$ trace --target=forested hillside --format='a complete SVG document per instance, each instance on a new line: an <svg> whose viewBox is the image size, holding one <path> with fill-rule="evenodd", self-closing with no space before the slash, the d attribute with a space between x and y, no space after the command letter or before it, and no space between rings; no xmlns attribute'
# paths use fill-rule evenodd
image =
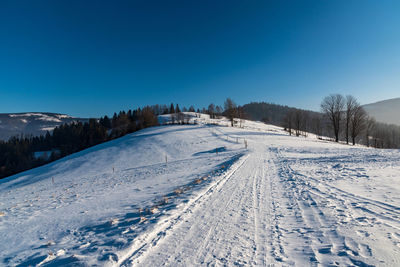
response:
<svg viewBox="0 0 400 267"><path fill-rule="evenodd" d="M99 119L91 119L87 122L73 122L69 124L63 124L55 128L50 134L49 130L45 135L37 136L31 136L13 137L6 141L0 141L0 178L6 177L13 174L39 166L84 149L122 136L150 126L158 125L157 114L158 110L158 106L152 107L144 107L143 109L129 110L128 112L122 111L110 118L106 116Z"/></svg>

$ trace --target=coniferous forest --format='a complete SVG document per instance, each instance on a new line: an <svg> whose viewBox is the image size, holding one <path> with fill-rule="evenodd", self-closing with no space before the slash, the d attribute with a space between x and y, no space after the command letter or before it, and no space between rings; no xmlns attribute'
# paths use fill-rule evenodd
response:
<svg viewBox="0 0 400 267"><path fill-rule="evenodd" d="M158 125L157 115L164 114L168 114L172 111L164 105L156 105L127 111L129 112L122 111L114 114L112 118L105 116L99 119L89 119L87 123L77 122L61 125L55 128L52 133L48 132L43 136L25 136L13 137L6 141L0 141L0 178L2 178L45 164L95 145L108 141L145 128ZM38 155L38 150L42 153Z"/></svg>

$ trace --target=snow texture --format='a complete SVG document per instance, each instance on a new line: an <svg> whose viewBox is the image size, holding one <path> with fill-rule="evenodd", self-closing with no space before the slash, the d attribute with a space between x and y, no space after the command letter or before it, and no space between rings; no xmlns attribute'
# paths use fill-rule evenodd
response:
<svg viewBox="0 0 400 267"><path fill-rule="evenodd" d="M172 125L150 128L86 150L52 163L0 181L0 265L23 266L33 265L50 266L68 265L75 266L189 266L197 265L230 266L400 266L400 150L378 150L359 146L355 147L318 140L311 134L308 138L288 136L281 128L256 122L245 121L243 128L221 126L230 124L225 120L210 120L205 114L199 118L189 114L199 125ZM168 122L168 117L164 115L163 121Z"/></svg>

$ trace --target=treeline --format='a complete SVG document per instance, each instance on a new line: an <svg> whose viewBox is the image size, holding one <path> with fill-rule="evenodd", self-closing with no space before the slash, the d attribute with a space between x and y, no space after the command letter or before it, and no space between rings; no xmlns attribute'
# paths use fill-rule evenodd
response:
<svg viewBox="0 0 400 267"><path fill-rule="evenodd" d="M321 112L317 112L293 108L285 106L262 102L260 103L254 102L241 106L237 106L229 98L225 103L225 109L223 113L226 116L233 122L233 118L244 118L263 122L283 127L290 135L305 136L309 133L315 134L318 138L327 137L331 138L335 141L339 141L354 144L358 143L377 148L400 148L400 126L390 125L384 123L376 122L375 119L369 116L354 96L344 96L336 94L325 97L321 104Z"/></svg>
<svg viewBox="0 0 400 267"><path fill-rule="evenodd" d="M400 128L399 126L376 122L374 118L368 115L364 109L360 104L355 97L349 95L345 96L338 94L333 94L324 98L321 104L321 113L312 112L298 109L288 109L282 121L282 125L290 134L301 135L305 135L308 133L313 133L320 137L324 136L331 137L334 141L350 143L354 145L358 143L377 148L400 148Z"/></svg>
<svg viewBox="0 0 400 267"><path fill-rule="evenodd" d="M395 125L391 125L383 123L378 123L374 121L372 122L374 122L370 130L370 134L369 136L367 145L369 145L378 148L400 148L400 126Z"/></svg>
<svg viewBox="0 0 400 267"><path fill-rule="evenodd" d="M359 143L378 148L400 148L400 127L398 126L381 123L377 123L373 117L370 117L364 109L354 97L349 95L345 97L339 94L333 94L324 98L321 104L321 110L328 122L328 126L332 133L336 142L343 141L354 144Z"/></svg>
<svg viewBox="0 0 400 267"><path fill-rule="evenodd" d="M288 131L290 135L303 136L307 136L308 133L312 133L316 135L320 138L322 136L329 136L329 130L325 127L326 121L322 114L306 110L298 109L294 108L290 108L286 113L282 119L281 126L287 131Z"/></svg>
<svg viewBox="0 0 400 267"><path fill-rule="evenodd" d="M312 111L299 109L281 105L263 102L251 102L253 103L246 104L241 107L242 111L242 116L249 119L283 127L287 131L291 134L299 136L302 135L307 135L307 133L314 133L319 136L330 135L324 125L326 121L321 113Z"/></svg>
<svg viewBox="0 0 400 267"><path fill-rule="evenodd" d="M89 119L87 123L75 122L68 124L64 124L55 128L52 133L47 132L45 136L27 136L13 137L6 141L0 141L0 179L53 161L68 155L90 147L122 136L145 128L158 125L157 115L164 114L174 113L178 106L169 109L164 105L157 105L126 111L122 111L114 114L112 118L105 116L99 119Z"/></svg>
<svg viewBox="0 0 400 267"><path fill-rule="evenodd" d="M294 113L297 109L286 106L269 103L263 102L251 102L251 103L243 105L243 109L245 113L251 120L260 121L270 124L281 126L286 116L289 112ZM309 114L318 114L318 113L310 111L303 111Z"/></svg>

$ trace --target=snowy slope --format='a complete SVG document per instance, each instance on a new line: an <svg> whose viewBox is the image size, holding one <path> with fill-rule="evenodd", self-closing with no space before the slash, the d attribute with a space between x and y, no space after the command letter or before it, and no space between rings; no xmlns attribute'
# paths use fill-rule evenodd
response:
<svg viewBox="0 0 400 267"><path fill-rule="evenodd" d="M68 264L82 266L100 265L123 266L185 266L200 265L223 266L245 265L252 266L310 266L317 265L370 266L400 266L400 152L396 150L380 150L342 145L318 140L314 137L304 138L289 136L278 127L245 120L243 128L203 125L206 121L228 126L227 120L210 120L204 114L199 118L192 116L201 125L167 126L151 128L89 149L43 167L0 181L0 253L2 265L63 265ZM246 140L248 148L243 148Z"/></svg>
<svg viewBox="0 0 400 267"><path fill-rule="evenodd" d="M130 237L120 239L121 232L117 231L113 225L113 220L133 220L123 231L134 228L136 220L140 219L139 209L151 208L158 202L163 201L163 197L184 186L190 193L191 185L196 179L206 177L221 170L221 163L227 169L230 160L235 160L242 152L242 145L226 141L213 133L210 127L202 127L190 125L185 127L173 126L152 128L85 150L53 163L0 181L0 211L5 215L0 218L0 258L7 264L36 264L46 259L49 250L55 255L57 251L68 256L84 253L87 257L84 261L91 264L108 261L112 251L133 239L137 232L133 229ZM214 151L219 148L218 156ZM104 246L107 251L100 251ZM115 235L109 236L113 230Z"/></svg>

